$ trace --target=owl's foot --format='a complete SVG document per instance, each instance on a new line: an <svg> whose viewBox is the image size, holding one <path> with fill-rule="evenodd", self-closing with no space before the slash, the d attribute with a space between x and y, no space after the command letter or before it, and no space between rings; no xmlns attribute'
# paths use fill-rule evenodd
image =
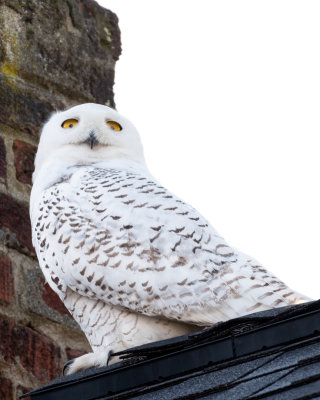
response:
<svg viewBox="0 0 320 400"><path fill-rule="evenodd" d="M101 349L100 351L89 353L74 359L70 360L66 363L63 368L63 375L70 375L77 372L90 368L97 368L109 365L114 363L118 361L118 357L114 357L112 360L112 350L105 352Z"/></svg>

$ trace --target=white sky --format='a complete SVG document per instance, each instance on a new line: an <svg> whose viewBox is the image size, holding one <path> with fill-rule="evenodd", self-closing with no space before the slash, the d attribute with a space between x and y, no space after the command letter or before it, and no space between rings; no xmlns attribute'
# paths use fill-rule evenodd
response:
<svg viewBox="0 0 320 400"><path fill-rule="evenodd" d="M123 53L116 67L115 98L118 110L132 120L141 134L148 166L152 174L164 185L198 209L226 239L231 245L251 255L293 288L314 298L320 298L319 278L320 274L320 196L319 183L320 161L320 2L316 0L240 0L97 0L101 5L114 11L120 19Z"/></svg>

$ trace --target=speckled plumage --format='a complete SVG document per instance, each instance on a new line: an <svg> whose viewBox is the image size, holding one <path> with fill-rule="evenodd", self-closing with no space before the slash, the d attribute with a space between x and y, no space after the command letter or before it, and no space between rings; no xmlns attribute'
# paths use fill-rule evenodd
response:
<svg viewBox="0 0 320 400"><path fill-rule="evenodd" d="M122 135L120 140L125 140L128 131L128 141L139 140L129 134L135 128L116 112L107 107L87 104L79 106L54 116L44 128L42 138L57 141L56 150L44 157L45 145L40 144L31 205L31 215L34 243L42 270L49 284L58 294L86 334L94 352L77 360L70 368L70 372L93 365L105 365L107 350L114 351L186 333L217 322L253 312L303 301L307 299L293 291L254 260L230 247L196 210L169 192L150 175L144 163L142 152L135 157L135 145L131 156L130 150L123 153L118 142L114 145L113 136ZM70 117L88 122L75 127L68 142L61 144L55 133L63 120ZM120 134L103 128L103 122L110 117L121 122L123 129ZM84 140L91 131L96 133L98 146L91 149ZM70 157L70 151L78 152L77 145L80 153Z"/></svg>

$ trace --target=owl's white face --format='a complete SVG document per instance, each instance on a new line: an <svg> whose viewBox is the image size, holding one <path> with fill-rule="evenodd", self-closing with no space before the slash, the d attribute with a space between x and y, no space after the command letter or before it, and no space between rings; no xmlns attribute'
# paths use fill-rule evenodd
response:
<svg viewBox="0 0 320 400"><path fill-rule="evenodd" d="M66 111L55 113L44 126L41 135L37 154L35 162L35 175L44 163L52 156L58 159L65 160L69 158L71 163L82 163L102 161L117 158L123 158L139 162L144 163L143 148L137 131L131 122L109 107L92 103L88 103L76 106Z"/></svg>

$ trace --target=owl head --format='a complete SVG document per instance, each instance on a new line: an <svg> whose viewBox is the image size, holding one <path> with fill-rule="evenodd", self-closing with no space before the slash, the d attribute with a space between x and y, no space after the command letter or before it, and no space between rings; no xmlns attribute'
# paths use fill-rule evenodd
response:
<svg viewBox="0 0 320 400"><path fill-rule="evenodd" d="M65 111L55 113L44 126L41 135L35 162L35 176L44 163L53 158L58 161L59 159L64 161L69 160L71 164L97 162L119 158L132 160L140 163L144 163L143 149L138 132L131 122L121 115L115 110L107 106L91 103L87 103L70 108Z"/></svg>

